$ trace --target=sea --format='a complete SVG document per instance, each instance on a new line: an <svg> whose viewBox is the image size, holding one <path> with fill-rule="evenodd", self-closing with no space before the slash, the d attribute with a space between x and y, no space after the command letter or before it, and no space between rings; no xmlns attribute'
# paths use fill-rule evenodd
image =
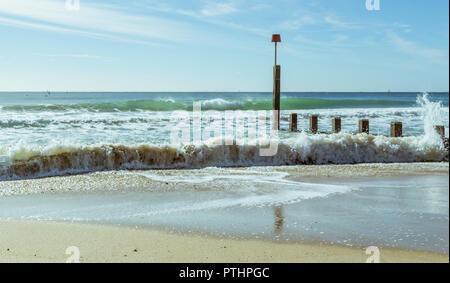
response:
<svg viewBox="0 0 450 283"><path fill-rule="evenodd" d="M140 93L2 92L0 96L0 221L12 220L73 222L157 228L177 232L272 241L334 244L362 248L370 246L419 250L448 254L449 218L448 149L435 129L438 124L444 126L448 138L449 116L449 93L282 93L280 131L272 131L272 93ZM391 122L403 122L403 137L389 137ZM309 118L312 114L319 116L319 133L309 133ZM370 134L357 133L360 119L370 119ZM289 116L298 113L298 132L289 132ZM334 116L342 118L342 132L330 133Z"/></svg>
<svg viewBox="0 0 450 283"><path fill-rule="evenodd" d="M281 132L271 132L272 94L263 92L205 93L201 92L193 93L75 92L0 92L0 181L117 170L164 169L191 169L213 167L238 167L300 165L412 162L437 162L448 161L448 151L443 146L441 138L433 128L437 125L444 125L448 137L449 119L449 93L394 92L378 93L309 93L303 92L281 93ZM389 138L391 122L403 122L403 138ZM310 115L319 115L319 134L308 133ZM358 122L362 119L370 119L370 134L358 134ZM288 132L290 113L298 113L298 132ZM330 133L334 116L342 118L342 132ZM275 144L275 151L269 156L261 154L261 149Z"/></svg>

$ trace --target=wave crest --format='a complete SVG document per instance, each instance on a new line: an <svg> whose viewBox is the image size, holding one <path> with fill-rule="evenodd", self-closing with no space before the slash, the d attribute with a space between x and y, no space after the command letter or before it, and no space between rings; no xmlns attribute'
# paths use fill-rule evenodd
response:
<svg viewBox="0 0 450 283"><path fill-rule="evenodd" d="M294 138L285 140L279 144L277 156L265 157L259 155L260 147L255 145L237 146L224 146L214 140L201 145L192 144L177 146L169 146L144 145L132 147L108 145L97 147L78 148L74 147L56 147L42 151L24 150L13 152L9 163L0 167L0 180L6 180L30 178L114 170L169 169L190 169L206 167L234 167L261 166L342 164L420 162L440 162L449 160L448 148L444 147L443 143L428 143L424 137L389 138L382 136L374 136L362 134L354 135L345 133L329 135L310 135L303 133Z"/></svg>
<svg viewBox="0 0 450 283"><path fill-rule="evenodd" d="M46 111L55 112L74 111L109 112L148 111L170 111L181 110L192 111L194 100L177 100L169 99L167 100L140 100L113 102L101 102L95 103L44 105L21 105L3 106L1 111ZM336 100L305 98L283 98L281 102L282 109L287 110L316 109L339 108L374 107L388 107L413 106L415 102L382 100ZM224 99L218 98L216 99L206 100L202 101L202 107L206 110L272 110L272 98L244 99Z"/></svg>

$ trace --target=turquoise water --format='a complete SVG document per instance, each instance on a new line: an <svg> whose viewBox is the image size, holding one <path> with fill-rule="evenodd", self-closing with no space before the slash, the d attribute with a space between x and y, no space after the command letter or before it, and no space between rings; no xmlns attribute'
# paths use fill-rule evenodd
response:
<svg viewBox="0 0 450 283"><path fill-rule="evenodd" d="M216 110L272 110L272 93L125 93L70 93L58 92L50 93L24 92L8 93L2 92L0 96L0 104L4 110L17 111L23 110L28 111L61 111L75 109L87 109L93 111L107 112L147 110L154 111L192 110L192 103L199 100L208 102L205 109ZM314 109L343 108L406 107L415 107L418 93L282 93L282 109L289 110ZM430 95L430 102L442 102L444 107L448 107L449 99L448 93L434 93Z"/></svg>
<svg viewBox="0 0 450 283"><path fill-rule="evenodd" d="M270 130L272 93L97 93L29 92L4 93L0 95L0 179L21 176L43 176L73 172L87 172L103 170L169 168L200 168L206 166L245 166L268 165L329 164L340 164L372 162L415 162L448 160L448 156L434 132L434 125L444 125L448 136L449 116L449 93L433 93L426 95L419 93L282 93L281 104L281 131L277 136L277 154L271 158L260 158L259 151L263 144L274 138ZM299 118L298 127L301 131L309 130L309 115L319 115L319 131L331 131L331 121L333 117L342 117L342 133L334 136L287 133L290 113L297 113ZM391 121L404 122L403 134L417 138L393 140L380 136L369 141L365 136L353 136L358 130L359 119L370 119L370 133L380 135L389 135ZM197 121L192 111L195 102L200 104L202 111ZM230 113L234 115L229 125L226 116ZM183 139L173 138L184 134L187 138ZM257 134L253 136L251 131L257 129ZM259 119L261 112L266 120ZM10 167L21 162L20 167Z"/></svg>

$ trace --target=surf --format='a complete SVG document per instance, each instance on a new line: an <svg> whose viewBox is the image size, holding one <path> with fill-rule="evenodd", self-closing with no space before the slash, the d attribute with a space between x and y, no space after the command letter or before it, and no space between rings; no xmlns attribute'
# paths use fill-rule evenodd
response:
<svg viewBox="0 0 450 283"><path fill-rule="evenodd" d="M27 105L7 105L2 107L2 111L19 112L43 112L48 111L52 112L77 111L102 112L125 112L148 111L172 111L181 110L192 111L195 100L178 100L168 99L166 100L136 100L112 102L103 102L68 104L49 104ZM371 108L378 107L404 107L413 106L416 102L406 101L380 100L337 100L325 99L303 98L292 98L288 97L282 99L281 104L283 110L323 109L332 108L348 108L367 107ZM229 99L218 98L214 99L201 100L203 110L216 110L220 111L229 110L272 110L272 98L257 98Z"/></svg>
<svg viewBox="0 0 450 283"><path fill-rule="evenodd" d="M104 145L97 147L58 147L41 150L25 149L13 153L7 165L2 165L0 169L0 180L10 180L104 171L121 170L176 169L195 169L207 167L240 167L263 166L340 164L379 163L436 162L449 162L449 156L448 151L441 142L430 142L429 137L424 136L420 137L391 138L383 136L372 136L364 134L355 135L346 133L327 135L311 135L302 132L296 137L280 141L277 154L272 157L260 156L259 141L252 145L233 145L225 146L213 139L202 144L170 145L143 145L135 146L113 145Z"/></svg>

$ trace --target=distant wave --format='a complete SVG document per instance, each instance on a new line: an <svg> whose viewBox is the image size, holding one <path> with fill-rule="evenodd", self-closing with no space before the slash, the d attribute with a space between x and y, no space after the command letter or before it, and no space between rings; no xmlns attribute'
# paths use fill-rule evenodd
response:
<svg viewBox="0 0 450 283"><path fill-rule="evenodd" d="M158 100L138 100L118 102L85 103L79 104L32 105L23 105L3 106L1 111L58 111L81 110L97 112L150 111L164 111L185 110L190 111L193 107L193 100L173 100L169 99L164 101ZM402 107L414 106L415 102L396 101L384 100L332 100L304 98L282 98L281 103L282 109L287 110L316 109L339 108L374 107ZM202 101L202 110L272 110L272 99L232 99L228 100L218 99L206 100Z"/></svg>
<svg viewBox="0 0 450 283"><path fill-rule="evenodd" d="M62 175L67 174L115 170L164 169L186 169L208 167L272 166L289 165L378 163L411 162L440 162L449 160L449 154L439 137L434 137L432 141L427 137L390 138L382 136L372 136L363 134L355 135L345 133L329 135L310 135L303 133L294 138L281 141L276 156L272 157L264 157L259 155L259 146L252 145L244 146L223 146L212 141L201 145L158 146L154 145L128 146L122 145L107 145L96 147L55 147L43 150L21 149L10 153L9 163L0 167L0 180L8 180Z"/></svg>
<svg viewBox="0 0 450 283"><path fill-rule="evenodd" d="M78 113L82 115L61 115L55 118L53 113L47 113L36 118L31 115L3 115L0 120L0 128L6 129L37 128L46 128L54 126L63 126L69 128L96 127L113 126L124 126L136 124L142 124L151 125L167 117L161 114L161 111L154 115L147 115L143 114L138 116L131 114L132 115L113 116L113 113L88 113L91 115L84 115L84 113ZM374 108L369 110L365 108L359 108L355 110L351 109L336 109L324 111L318 111L314 110L314 114L320 114L321 119L331 119L331 117L339 116L343 119L374 118L382 118L391 119L394 117L415 118L423 116L421 108ZM308 109L298 113L300 119L307 119L311 113ZM281 116L282 121L289 121L289 116L283 113ZM443 113L448 113L448 109L442 108Z"/></svg>
<svg viewBox="0 0 450 283"><path fill-rule="evenodd" d="M150 123L155 121L151 119L139 118L131 118L118 120L108 119L92 119L88 120L72 119L69 118L65 120L46 119L28 120L12 120L0 121L0 128L45 128L51 125L63 125L69 127L73 127L78 128L84 125L92 125L113 126L117 126L126 124L145 123Z"/></svg>

